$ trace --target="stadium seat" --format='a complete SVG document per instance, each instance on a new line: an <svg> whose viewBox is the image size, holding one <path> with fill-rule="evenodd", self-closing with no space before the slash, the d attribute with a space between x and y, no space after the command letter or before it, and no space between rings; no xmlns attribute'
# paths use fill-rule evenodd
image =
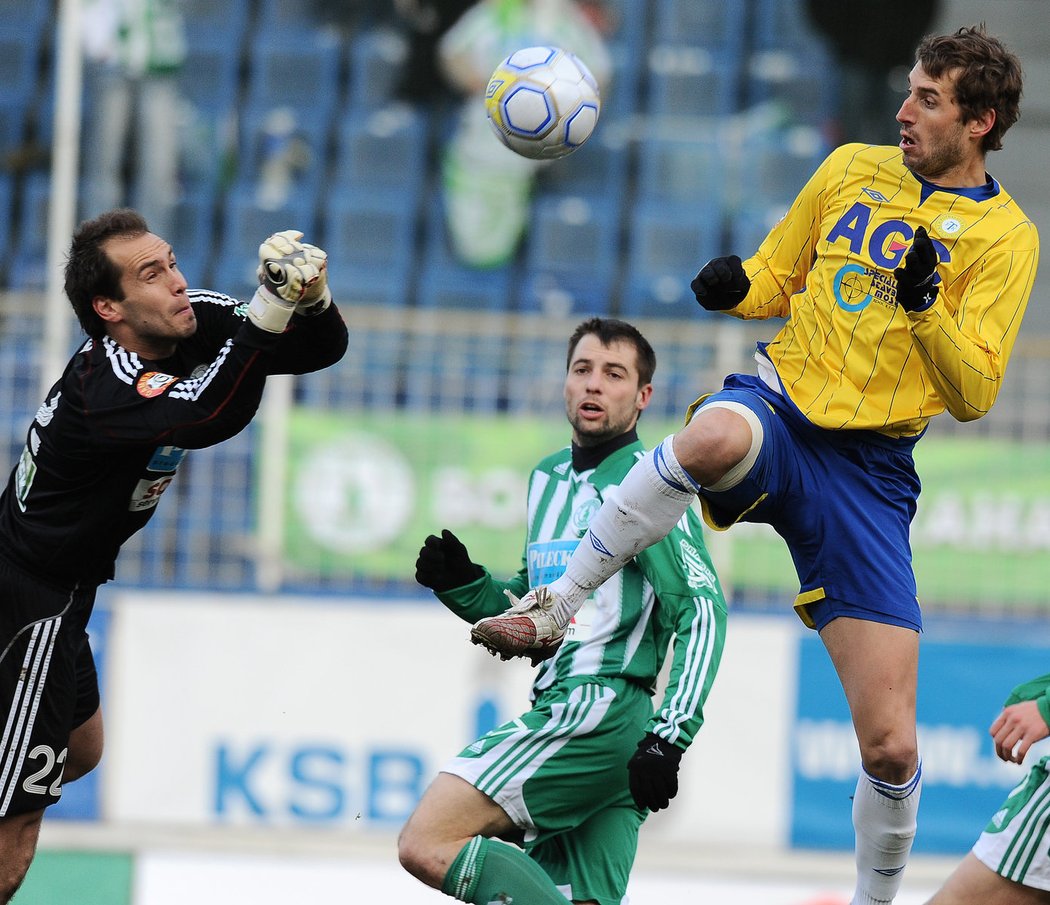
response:
<svg viewBox="0 0 1050 905"><path fill-rule="evenodd" d="M819 166L827 150L825 143L818 131L804 127L796 127L786 132L770 134L760 139L743 142L733 156L737 171L735 199L737 204L743 207L753 207L760 204L787 207Z"/></svg>
<svg viewBox="0 0 1050 905"><path fill-rule="evenodd" d="M15 31L0 30L0 103L5 105L16 104L24 106L34 94L36 88L40 48L40 36L36 34L25 35L21 30Z"/></svg>
<svg viewBox="0 0 1050 905"><path fill-rule="evenodd" d="M212 191L198 190L184 195L177 201L172 217L172 234L166 237L173 247L179 267L191 288L212 288L211 279L214 252L217 242L215 231L216 211L216 201Z"/></svg>
<svg viewBox="0 0 1050 905"><path fill-rule="evenodd" d="M629 316L697 317L697 305L689 283L704 263L722 253L723 212L719 206L685 206L651 202L637 205L632 212L629 224L629 246L626 275L620 311Z"/></svg>
<svg viewBox="0 0 1050 905"><path fill-rule="evenodd" d="M228 193L222 208L222 220L219 232L222 239L216 256L212 279L214 289L242 299L250 298L257 285L258 247L266 237L276 231L293 228L303 231L307 238L318 233L315 218L315 199L297 193L283 204L274 208L260 207L254 190L241 186Z"/></svg>
<svg viewBox="0 0 1050 905"><path fill-rule="evenodd" d="M520 308L565 316L588 313L601 314L611 312L619 273L621 225L620 221L621 205L619 196L611 195L603 199L574 196L554 196L538 197L534 200L530 228L527 236Z"/></svg>
<svg viewBox="0 0 1050 905"><path fill-rule="evenodd" d="M402 196L382 191L372 192L360 188L333 192L321 209L321 237L330 259L329 284L336 299L354 304L383 305L398 308L409 304L413 269L416 221L416 207Z"/></svg>
<svg viewBox="0 0 1050 905"><path fill-rule="evenodd" d="M832 120L835 110L836 71L829 55L819 44L797 51L782 47L754 51L747 59L746 70L745 102L750 108L764 103L775 108L770 117L791 125L802 124L822 129Z"/></svg>
<svg viewBox="0 0 1050 905"><path fill-rule="evenodd" d="M414 333L408 340L408 348L404 359L405 379L405 403L408 407L425 411L484 412L490 413L505 410L507 402L506 364L509 350L513 343L506 330L495 332L482 342L461 332L445 334L440 328L440 313L436 309L423 313L434 318L434 329Z"/></svg>
<svg viewBox="0 0 1050 905"><path fill-rule="evenodd" d="M282 35L262 29L249 44L250 56L246 106L253 111L267 111L280 108L292 109L303 128L311 132L326 134L339 101L341 45L336 34L321 30L308 32L290 43ZM309 86L308 102L304 103L304 86Z"/></svg>
<svg viewBox="0 0 1050 905"><path fill-rule="evenodd" d="M445 213L440 189L434 191L426 203L424 214L423 256L417 282L417 305L424 309L455 309L485 311L509 311L514 305L514 296L519 280L516 266L513 262L503 266L485 269L471 266L460 261L456 256L451 246L445 222Z"/></svg>
<svg viewBox="0 0 1050 905"><path fill-rule="evenodd" d="M756 202L734 212L731 223L729 244L730 252L736 254L745 259L755 252L770 230L786 212L786 206L765 204Z"/></svg>
<svg viewBox="0 0 1050 905"><path fill-rule="evenodd" d="M736 111L740 58L699 46L668 44L651 46L647 59L648 81L646 112L652 115L676 119L722 117Z"/></svg>
<svg viewBox="0 0 1050 905"><path fill-rule="evenodd" d="M617 128L615 123L600 122L598 129L586 143L566 157L546 165L538 172L536 189L539 196L564 196L575 195L591 198L623 197L626 193L630 153L630 146L625 131Z"/></svg>
<svg viewBox="0 0 1050 905"><path fill-rule="evenodd" d="M297 401L303 405L328 411L371 409L383 411L395 408L403 396L401 365L409 341L404 332L392 324L389 330L369 329L353 324L353 311L346 316L352 331L351 349L339 362L320 371L297 377ZM338 295L337 301L341 303L345 300Z"/></svg>
<svg viewBox="0 0 1050 905"><path fill-rule="evenodd" d="M739 59L743 52L747 26L748 4L741 2L725 2L721 0L658 0L655 4L655 22L653 43L660 44L698 46L725 54L730 59Z"/></svg>
<svg viewBox="0 0 1050 905"><path fill-rule="evenodd" d="M221 4L211 0L181 0L178 6L183 18L186 32L187 48L191 55L195 46L201 42L220 41L226 45L227 55L235 65L239 62L241 42L247 30L250 0L225 0Z"/></svg>
<svg viewBox="0 0 1050 905"><path fill-rule="evenodd" d="M705 133L690 135L678 128L670 133L659 131L642 141L638 153L638 197L641 202L660 201L671 203L721 204L726 191L726 156L724 148L716 139Z"/></svg>
<svg viewBox="0 0 1050 905"><path fill-rule="evenodd" d="M387 28L379 27L365 30L352 38L347 49L350 70L349 103L352 108L373 108L386 105L395 100L397 84L408 53L408 41L399 33Z"/></svg>
<svg viewBox="0 0 1050 905"><path fill-rule="evenodd" d="M305 194L316 198L327 171L329 138L328 125L320 128L311 122L311 117L302 118L299 110L288 106L273 107L250 107L242 112L237 160L237 183L257 190L260 206L281 206L294 194Z"/></svg>
<svg viewBox="0 0 1050 905"><path fill-rule="evenodd" d="M21 210L15 237L13 241L17 243L17 253L10 258L8 278L11 288L42 290L47 286L47 270L48 219L50 204L50 177L48 173L34 172L25 177L22 188Z"/></svg>
<svg viewBox="0 0 1050 905"><path fill-rule="evenodd" d="M392 104L372 109L351 108L338 130L334 174L334 192L366 188L371 191L384 191L417 201L421 194L428 167L427 154L427 115L422 109L405 104Z"/></svg>

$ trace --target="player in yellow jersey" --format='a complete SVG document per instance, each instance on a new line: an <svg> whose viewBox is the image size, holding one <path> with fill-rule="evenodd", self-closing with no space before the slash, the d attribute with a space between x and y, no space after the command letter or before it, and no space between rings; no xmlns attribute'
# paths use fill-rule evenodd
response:
<svg viewBox="0 0 1050 905"><path fill-rule="evenodd" d="M931 417L946 409L960 421L986 414L996 398L1036 274L1038 247L1037 229L985 168L986 153L1000 148L1002 136L1018 118L1022 79L1019 62L999 41L978 27L922 39L897 118L902 138L898 146L844 145L826 159L752 258L716 258L699 271L692 286L701 306L744 318L787 317L775 339L757 349L757 376L729 375L721 390L696 402L687 426L643 458L602 506L559 579L531 591L508 614L479 621L472 631L474 640L505 656L551 649L588 593L672 528L697 494L709 524L723 529L741 520L770 523L788 543L801 585L794 607L805 624L819 631L846 694L863 761L853 804L857 866L856 905L893 902L915 833L922 772L914 724L920 618L908 535L920 487L911 452Z"/></svg>

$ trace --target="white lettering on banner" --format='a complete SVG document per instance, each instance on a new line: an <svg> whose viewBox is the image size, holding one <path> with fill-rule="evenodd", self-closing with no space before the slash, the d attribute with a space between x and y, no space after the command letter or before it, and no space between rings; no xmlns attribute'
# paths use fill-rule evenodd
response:
<svg viewBox="0 0 1050 905"><path fill-rule="evenodd" d="M979 495L968 497L958 493L946 492L920 500L912 533L915 546L947 546L978 550L996 549L1010 552L1050 550L1050 498L1037 496L1027 498L1017 495Z"/></svg>
<svg viewBox="0 0 1050 905"><path fill-rule="evenodd" d="M456 527L472 525L501 530L511 529L523 523L528 483L523 475L510 468L489 468L476 475L462 467L437 468L434 473L433 498L435 522Z"/></svg>
<svg viewBox="0 0 1050 905"><path fill-rule="evenodd" d="M923 760L923 782L927 785L995 787L1010 788L1016 784L1021 768L998 760L984 731L972 726L939 724L935 725L918 724L919 747ZM795 750L798 775L808 780L849 781L857 776L860 764L858 748L852 724L848 721L799 719L795 732Z"/></svg>

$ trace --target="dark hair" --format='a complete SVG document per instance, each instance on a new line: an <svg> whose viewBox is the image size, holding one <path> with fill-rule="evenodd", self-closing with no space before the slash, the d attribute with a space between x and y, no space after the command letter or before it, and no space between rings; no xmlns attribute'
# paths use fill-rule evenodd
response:
<svg viewBox="0 0 1050 905"><path fill-rule="evenodd" d="M652 382L656 366L656 358L655 353L648 341L633 325L617 319L594 317L579 324L569 340L566 366L567 370L571 365L572 357L576 347L584 335L594 334L606 348L616 341L627 341L635 346L640 387Z"/></svg>
<svg viewBox="0 0 1050 905"><path fill-rule="evenodd" d="M83 329L92 338L99 339L105 335L105 324L93 309L93 299L98 296L119 300L124 298L121 286L122 271L106 254L102 246L113 237L136 238L150 231L145 220L137 211L129 209L116 209L82 222L74 233L64 272L64 290Z"/></svg>
<svg viewBox="0 0 1050 905"><path fill-rule="evenodd" d="M985 152L1002 149L1002 136L1018 120L1023 77L1019 60L999 39L988 35L983 24L971 27L962 27L952 35L926 36L917 47L916 59L929 76L937 78L957 72L955 90L956 99L964 121L974 120L990 109L995 112L995 121L987 134L983 137L982 148Z"/></svg>

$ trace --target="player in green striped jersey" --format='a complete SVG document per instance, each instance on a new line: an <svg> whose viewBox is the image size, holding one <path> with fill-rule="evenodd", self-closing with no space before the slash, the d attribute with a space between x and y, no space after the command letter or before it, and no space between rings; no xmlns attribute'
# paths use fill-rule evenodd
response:
<svg viewBox="0 0 1050 905"><path fill-rule="evenodd" d="M623 900L641 825L648 811L665 808L677 792L679 760L703 723L703 709L721 658L726 620L725 601L704 543L700 518L690 508L666 538L644 551L612 580L595 591L573 621L562 644L542 661L532 688L532 709L478 739L443 767L403 829L398 845L401 863L420 880L464 902L587 903L618 905ZM464 545L449 531L427 538L417 562L417 579L466 622L506 611L509 598L558 576L609 488L616 486L645 451L636 433L637 419L650 402L655 356L650 345L633 326L617 320L594 318L579 325L569 342L565 396L573 443L539 462L529 480L526 542L521 570L508 580L499 580L471 561ZM667 686L655 712L652 698L673 637L673 653ZM516 841L523 849L495 840Z"/></svg>
<svg viewBox="0 0 1050 905"><path fill-rule="evenodd" d="M1050 846L1048 836L1050 824L1050 756L1044 756L1032 766L1026 776L1010 793L1001 807L993 816L972 849L927 905L1033 905L1050 903ZM997 755L1004 761L1021 764L1032 745L1050 735L1050 678L1048 674L1017 686L1006 700L1003 710L990 727Z"/></svg>

